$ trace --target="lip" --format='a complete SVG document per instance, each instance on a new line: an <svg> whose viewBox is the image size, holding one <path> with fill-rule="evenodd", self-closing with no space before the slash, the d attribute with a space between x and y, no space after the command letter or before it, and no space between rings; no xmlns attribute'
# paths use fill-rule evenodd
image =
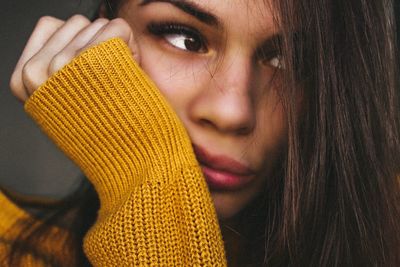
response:
<svg viewBox="0 0 400 267"><path fill-rule="evenodd" d="M204 175L206 179L207 183L212 190L225 190L229 191L233 190L237 190L244 187L252 181L254 180L256 172L249 167L244 164L229 157L221 155L213 155L208 152L204 149L196 145L193 145L194 152L201 166Z"/></svg>

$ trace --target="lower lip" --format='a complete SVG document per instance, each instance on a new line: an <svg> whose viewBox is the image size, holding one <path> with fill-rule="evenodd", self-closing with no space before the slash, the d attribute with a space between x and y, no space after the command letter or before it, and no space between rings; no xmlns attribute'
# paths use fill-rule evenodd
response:
<svg viewBox="0 0 400 267"><path fill-rule="evenodd" d="M207 166L201 165L201 168L206 179L208 186L213 190L237 190L247 185L252 180L253 176L238 175L223 171L216 170Z"/></svg>

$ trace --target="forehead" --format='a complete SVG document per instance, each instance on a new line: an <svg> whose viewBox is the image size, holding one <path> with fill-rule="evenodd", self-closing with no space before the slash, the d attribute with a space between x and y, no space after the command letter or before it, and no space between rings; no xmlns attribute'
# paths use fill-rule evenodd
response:
<svg viewBox="0 0 400 267"><path fill-rule="evenodd" d="M264 36L276 33L276 24L274 20L274 15L273 8L271 4L271 0L141 0L138 2L147 3L169 3L178 6L187 4L194 7L194 13L197 9L215 18L217 23L212 26L217 27L225 32L240 32L240 34L245 33L252 36Z"/></svg>

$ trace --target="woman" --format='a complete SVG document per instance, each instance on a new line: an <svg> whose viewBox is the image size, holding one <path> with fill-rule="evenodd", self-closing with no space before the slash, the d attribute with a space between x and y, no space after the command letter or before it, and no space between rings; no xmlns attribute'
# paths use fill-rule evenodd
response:
<svg viewBox="0 0 400 267"><path fill-rule="evenodd" d="M27 111L59 147L79 165L95 188L101 206L96 218L96 195L91 187L71 197L44 214L41 221L26 214L10 203L11 195L1 200L6 207L3 235L5 261L10 265L29 263L72 266L87 264L86 256L92 265L137 265L170 266L225 265L225 257L229 266L400 266L399 185L399 103L393 7L392 1L276 1L216 1L122 0L103 4L99 11L101 19L91 22L77 15L65 22L54 18L44 18L38 23L10 80L13 93L24 103ZM111 16L120 17L114 20L103 19Z"/></svg>

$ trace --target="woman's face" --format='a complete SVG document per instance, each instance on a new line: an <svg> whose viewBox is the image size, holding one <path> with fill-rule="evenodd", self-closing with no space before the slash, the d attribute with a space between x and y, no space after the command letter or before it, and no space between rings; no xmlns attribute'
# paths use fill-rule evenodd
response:
<svg viewBox="0 0 400 267"><path fill-rule="evenodd" d="M124 18L131 26L137 39L142 67L152 79L172 106L184 124L192 141L193 147L209 186L219 219L229 219L247 205L263 188L278 164L282 149L286 142L286 124L282 106L278 97L280 69L277 43L279 31L274 23L271 8L262 0L249 1L235 0L130 0L123 3L117 15Z"/></svg>

